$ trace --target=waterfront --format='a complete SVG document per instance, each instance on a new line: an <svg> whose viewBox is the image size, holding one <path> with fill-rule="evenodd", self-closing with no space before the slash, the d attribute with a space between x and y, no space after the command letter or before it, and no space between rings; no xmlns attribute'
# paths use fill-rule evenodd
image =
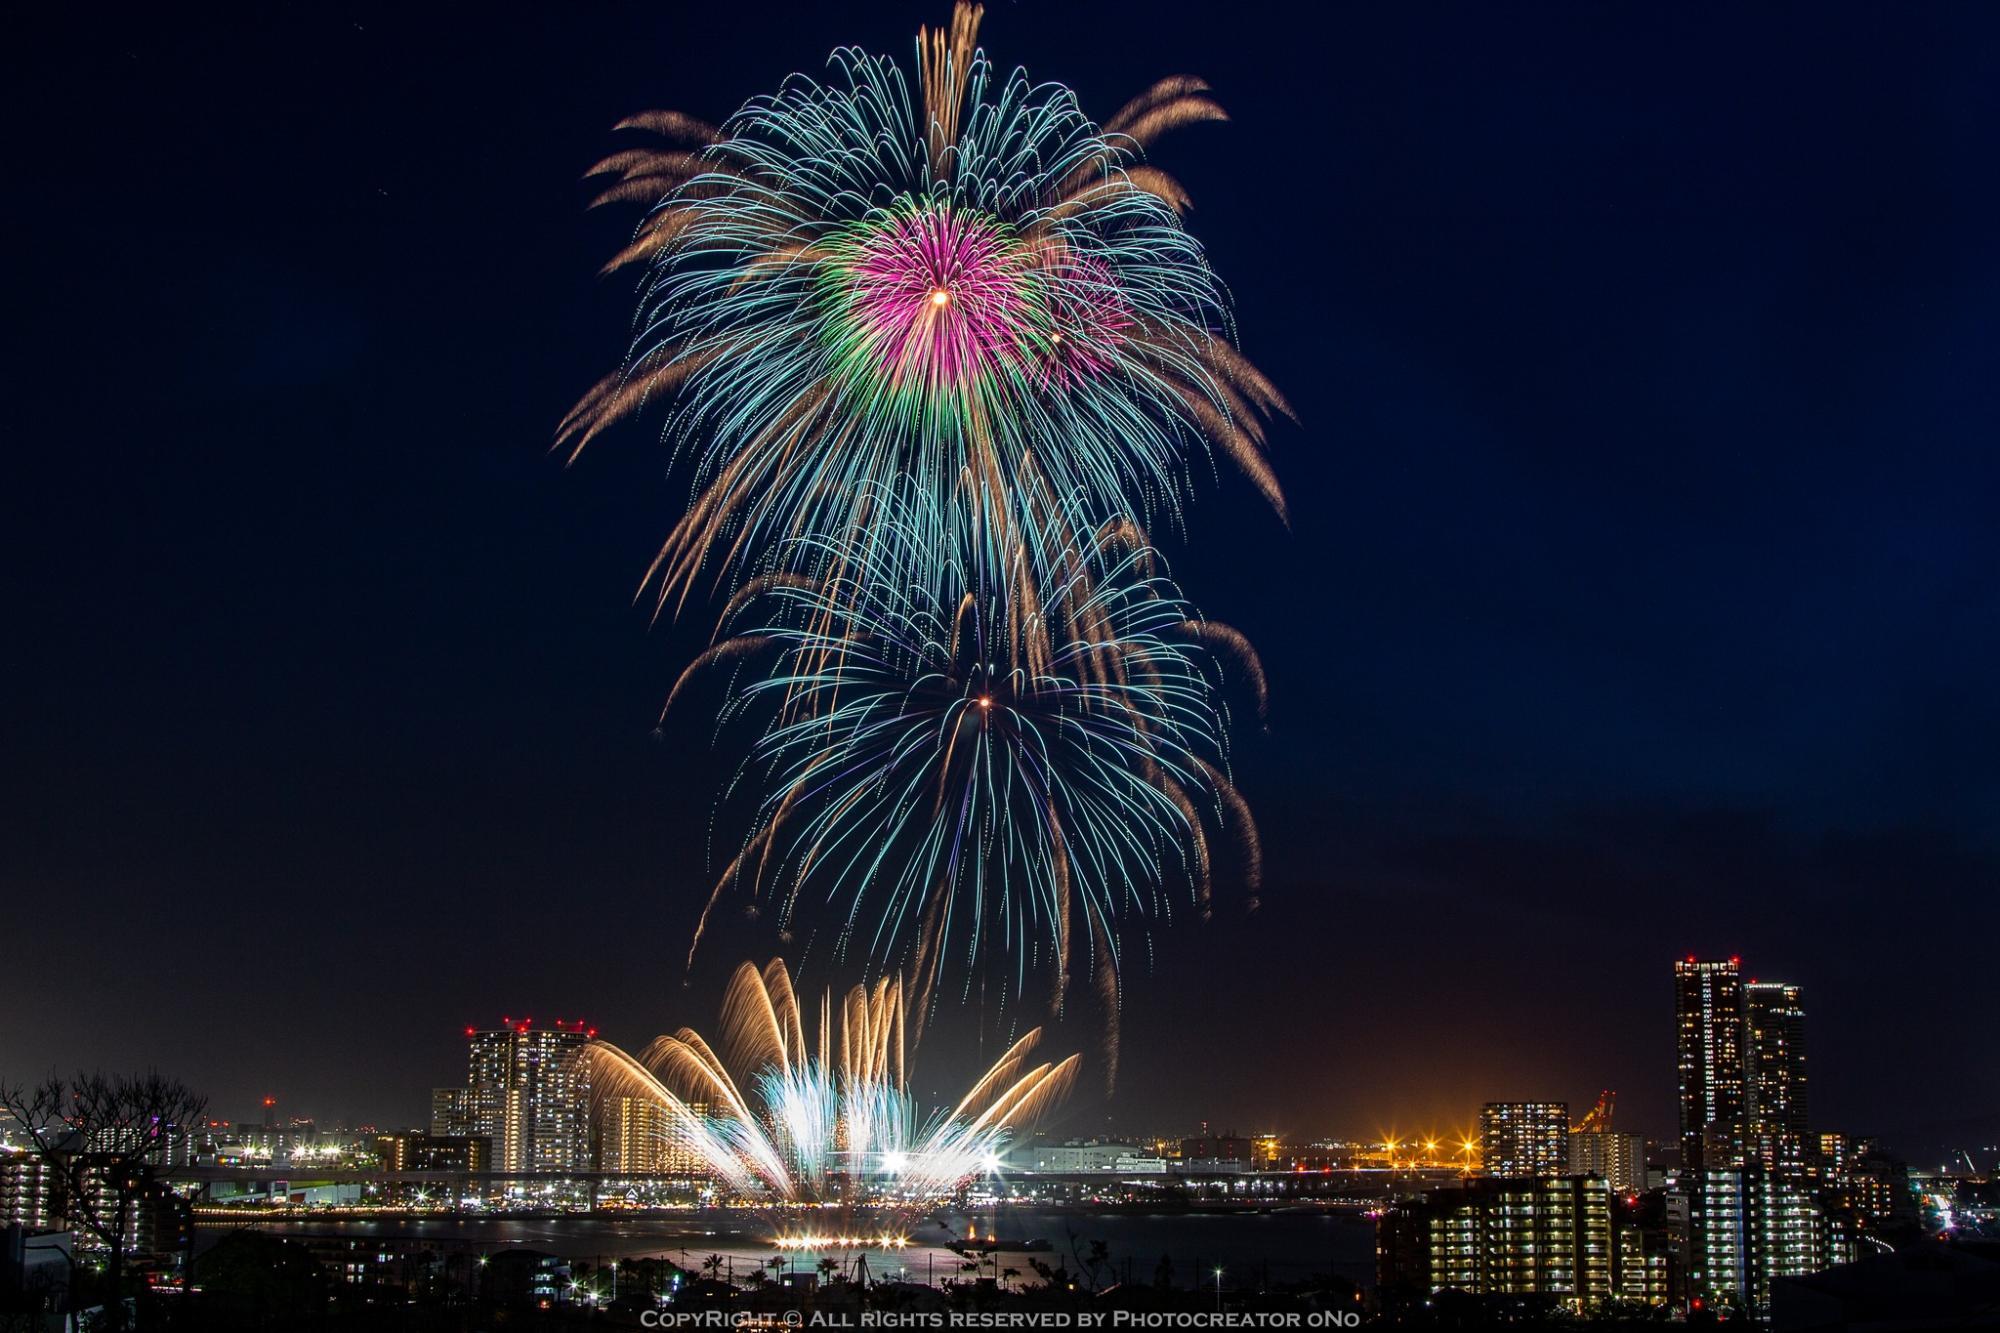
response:
<svg viewBox="0 0 2000 1333"><path fill-rule="evenodd" d="M1098 1283L1170 1281L1176 1287L1213 1283L1218 1266L1228 1287L1296 1284L1331 1277L1365 1287L1373 1284L1374 1223L1356 1208L1335 1207L1264 1211L1166 1212L1006 1207L943 1216L914 1228L907 1247L825 1248L790 1252L792 1268L810 1271L824 1255L837 1259L845 1272L864 1254L870 1275L933 1283L970 1276L964 1257L944 1245L973 1226L982 1238L996 1234L1009 1244L1042 1239L1050 1248L1031 1252L1007 1250L979 1267L983 1276L1033 1283L1035 1261L1076 1272L1088 1268L1102 1244ZM585 1214L542 1216L418 1216L364 1219L246 1216L241 1225L279 1235L348 1237L356 1241L419 1241L445 1249L490 1253L523 1247L597 1265L656 1256L697 1272L711 1254L724 1258L723 1274L742 1278L778 1255L760 1219L748 1214L711 1211L674 1214ZM196 1248L206 1249L237 1224L205 1221Z"/></svg>

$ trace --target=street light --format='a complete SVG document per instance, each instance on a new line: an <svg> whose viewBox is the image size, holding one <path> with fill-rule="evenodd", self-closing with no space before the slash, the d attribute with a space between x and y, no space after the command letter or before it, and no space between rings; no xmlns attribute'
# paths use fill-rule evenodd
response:
<svg viewBox="0 0 2000 1333"><path fill-rule="evenodd" d="M1217 1266L1214 1271L1216 1282L1216 1309L1219 1316L1222 1310L1222 1297L1224 1270L1223 1266Z"/></svg>

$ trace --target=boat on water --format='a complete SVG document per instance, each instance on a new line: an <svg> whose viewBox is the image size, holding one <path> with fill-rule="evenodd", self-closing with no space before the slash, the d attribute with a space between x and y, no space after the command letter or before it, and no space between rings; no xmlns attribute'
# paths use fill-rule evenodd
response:
<svg viewBox="0 0 2000 1333"><path fill-rule="evenodd" d="M1039 1253L1052 1251L1053 1245L1045 1238L1004 1239L992 1231L982 1238L975 1224L964 1238L945 1241L945 1247L965 1256L990 1256L1007 1253Z"/></svg>

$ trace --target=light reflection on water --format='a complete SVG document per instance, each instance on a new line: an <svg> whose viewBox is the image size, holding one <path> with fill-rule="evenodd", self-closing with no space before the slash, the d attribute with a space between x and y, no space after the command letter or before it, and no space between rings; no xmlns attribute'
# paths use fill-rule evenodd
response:
<svg viewBox="0 0 2000 1333"><path fill-rule="evenodd" d="M1009 1244L1044 1239L1047 1250L1006 1250L979 1265L978 1275L1030 1283L1038 1281L1034 1262L1076 1271L1089 1265L1095 1241L1105 1246L1099 1281L1155 1282L1164 1274L1176 1286L1212 1281L1215 1266L1226 1268L1229 1284L1292 1283L1330 1275L1372 1286L1374 1239L1372 1222L1356 1212L1339 1210L1242 1214L1097 1212L1008 1208L947 1218L951 1233L932 1221L913 1228L908 1247L838 1246L781 1252L770 1240L767 1222L759 1216L721 1212L374 1219L337 1221L306 1218L258 1220L253 1225L273 1232L421 1238L452 1249L471 1247L487 1252L526 1247L601 1266L612 1260L660 1256L698 1273L709 1256L722 1256L721 1276L740 1280L782 1254L793 1272L811 1272L828 1256L848 1273L864 1254L870 1277L932 1282L973 1276L966 1259L943 1244L964 1233L969 1220L982 1238L996 1233ZM197 1248L206 1248L227 1229L204 1227Z"/></svg>

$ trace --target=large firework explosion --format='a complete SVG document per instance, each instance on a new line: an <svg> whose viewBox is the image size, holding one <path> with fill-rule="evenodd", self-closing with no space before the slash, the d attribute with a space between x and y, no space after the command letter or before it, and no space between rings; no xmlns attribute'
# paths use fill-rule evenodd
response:
<svg viewBox="0 0 2000 1333"><path fill-rule="evenodd" d="M1178 524L1193 455L1215 449L1231 457L1282 516L1285 504L1263 454L1263 418L1290 409L1233 345L1226 296L1181 220L1187 196L1143 154L1169 128L1224 116L1199 80L1165 79L1099 124L1065 87L998 71L975 46L981 7L959 3L948 31L919 33L916 72L851 48L834 52L823 80L795 76L715 127L674 112L644 112L619 127L650 137L595 166L601 202L647 208L631 242L606 269L642 269L636 331L624 366L594 387L563 421L557 443L573 457L606 428L656 403L693 497L645 577L660 612L678 611L705 578L729 592L717 641L679 680L724 663L736 672L726 714L759 712L765 721L742 772L756 795L747 840L716 883L695 938L730 887L777 902L781 931L808 899L835 903L837 954L860 951L878 975L908 969L919 1031L948 971L1001 979L1001 1007L1018 1023L1033 974L1045 977L1057 1011L1082 953L1104 999L1115 1066L1121 928L1168 916L1178 886L1206 908L1213 833L1227 830L1254 890L1256 829L1226 776L1218 666L1240 666L1263 706L1262 676L1242 635L1198 617L1160 573L1146 533L1162 516Z"/></svg>
<svg viewBox="0 0 2000 1333"><path fill-rule="evenodd" d="M1168 176L1142 160L1143 147L1172 126L1224 116L1199 80L1166 79L1101 125L1087 117L1068 88L997 71L973 44L981 8L960 4L949 33L921 34L916 88L896 61L847 48L833 54L825 81L796 76L714 128L673 112L642 113L621 126L681 143L619 151L592 171L608 182L597 202L639 202L649 210L633 241L610 266L645 265L637 329L625 366L596 385L564 421L558 442L573 454L609 425L656 401L672 405L665 432L686 457L695 497L649 571L661 606L679 605L707 565L723 580L799 533L843 532L859 518L867 488L907 477L952 500L954 521L975 527L1029 485L1079 499L1102 520L1126 514L1147 527L1163 509L1178 514L1188 450L1216 446L1233 458L1282 514L1284 501L1263 456L1262 414L1286 407L1272 386L1230 344L1225 296L1179 216L1187 197Z"/></svg>
<svg viewBox="0 0 2000 1333"><path fill-rule="evenodd" d="M816 1030L809 1038L807 1017L784 962L775 959L762 970L745 962L731 979L722 1012L722 1052L690 1028L658 1038L635 1057L601 1040L591 1046L597 1095L639 1097L663 1112L672 1142L702 1164L736 1202L766 1211L780 1235L806 1227L851 1236L899 1237L907 1224L981 1173L993 1171L1012 1134L1028 1125L1066 1095L1078 1066L1077 1056L1031 1064L1039 1029L1019 1038L950 1111L923 1114L908 1092L905 1076L906 1010L901 983L890 979L849 991L836 1010L831 995L823 1001Z"/></svg>
<svg viewBox="0 0 2000 1333"><path fill-rule="evenodd" d="M1262 701L1258 660L1234 630L1196 619L1149 549L1123 524L1080 532L1076 510L1043 515L1040 531L1068 533L1060 545L1010 541L1004 524L989 547L969 550L935 497L909 483L872 505L868 531L821 544L831 577L757 579L733 600L725 621L737 630L690 666L681 683L709 666L766 654L770 665L738 675L731 710L760 712L765 724L744 769L761 800L752 835L715 884L710 906L731 887L774 900L784 929L806 895L833 901L842 920L837 946L909 971L920 1031L934 985L955 962L969 987L984 949L1010 960L996 974L1002 1011L1041 973L1059 1005L1079 947L1086 950L1114 1035L1122 927L1172 916L1175 884L1188 884L1205 912L1212 880L1209 829L1230 829L1255 880L1256 826L1226 777L1216 654L1227 654ZM870 576L874 560L920 572L902 587Z"/></svg>

